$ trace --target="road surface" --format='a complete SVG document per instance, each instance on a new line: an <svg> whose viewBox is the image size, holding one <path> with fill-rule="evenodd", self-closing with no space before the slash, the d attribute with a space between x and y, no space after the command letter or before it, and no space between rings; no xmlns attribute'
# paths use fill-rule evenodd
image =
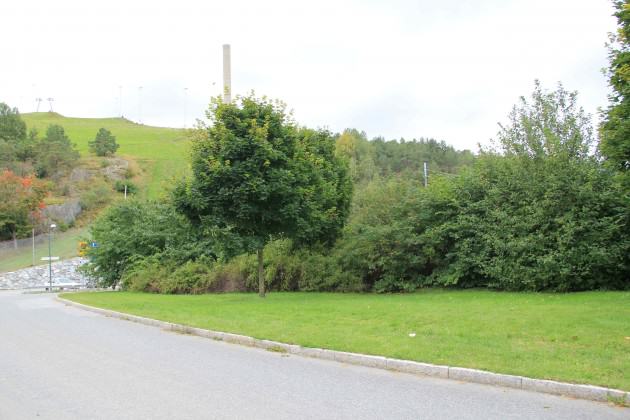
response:
<svg viewBox="0 0 630 420"><path fill-rule="evenodd" d="M0 294L0 419L291 419L630 419L630 410L605 404L511 389L423 377L282 354L169 332L157 328L101 316L56 302L51 294L26 294L5 291Z"/></svg>

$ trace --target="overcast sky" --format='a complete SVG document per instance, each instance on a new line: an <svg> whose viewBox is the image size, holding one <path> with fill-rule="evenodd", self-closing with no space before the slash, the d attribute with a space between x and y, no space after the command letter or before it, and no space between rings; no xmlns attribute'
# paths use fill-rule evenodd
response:
<svg viewBox="0 0 630 420"><path fill-rule="evenodd" d="M300 124L340 131L350 126L367 132L368 137L403 138L434 137L460 148L476 149L477 142L487 143L521 95L530 95L536 78L552 90L560 80L567 89L579 91L579 102L596 119L597 108L605 106L608 87L600 69L607 65L606 34L616 29L609 0L455 0L447 2L432 0L347 1L323 0L304 2L284 0L246 1L155 1L20 0L4 2L0 10L0 100L25 112L35 111L37 96L44 99L39 110L48 110L47 98L54 97L54 110L70 117L107 117L122 114L129 119L159 126L189 126L204 115L210 97L222 93L222 43L232 45L232 80L234 94L252 91L285 101Z"/></svg>

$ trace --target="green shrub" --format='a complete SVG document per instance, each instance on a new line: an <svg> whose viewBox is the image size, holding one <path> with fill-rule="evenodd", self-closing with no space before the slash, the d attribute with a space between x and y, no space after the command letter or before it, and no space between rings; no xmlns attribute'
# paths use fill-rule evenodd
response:
<svg viewBox="0 0 630 420"><path fill-rule="evenodd" d="M192 225L169 204L161 202L142 202L135 199L128 199L120 202L104 211L95 221L90 229L90 240L98 242L99 246L88 250L90 261L86 269L93 277L97 277L103 285L108 286L116 284L131 265L150 256L154 256L175 266L204 257L214 260L224 254L222 246L216 242L215 238L202 227ZM226 235L226 243L231 236Z"/></svg>
<svg viewBox="0 0 630 420"><path fill-rule="evenodd" d="M215 278L211 276L211 269L207 262L199 261L189 261L184 264L173 271L172 273L162 277L159 283L159 289L160 293L175 294L197 294L211 291Z"/></svg>
<svg viewBox="0 0 630 420"><path fill-rule="evenodd" d="M125 176L125 179L130 179L134 177L135 176L135 172L130 168L126 168L124 176Z"/></svg>
<svg viewBox="0 0 630 420"><path fill-rule="evenodd" d="M612 176L595 161L566 159L561 157L536 160L516 157L481 156L473 168L454 178L435 179L428 189L407 183L390 181L365 194L373 198L387 195L390 201L376 200L381 209L366 204L366 209L356 209L344 235L334 251L339 257L343 271L360 277L366 289L382 292L410 291L422 286L485 287L503 290L562 291L601 289L622 289L630 287L630 202Z"/></svg>
<svg viewBox="0 0 630 420"><path fill-rule="evenodd" d="M127 194L136 194L138 191L138 187L132 182L128 180L123 181L119 180L115 182L114 186L114 190L120 193L124 193L125 191L125 186L126 188Z"/></svg>
<svg viewBox="0 0 630 420"><path fill-rule="evenodd" d="M157 258L148 258L140 259L133 262L129 266L125 271L121 279L121 285L124 290L139 292L159 292L159 285L163 278L168 275L168 267L162 264Z"/></svg>
<svg viewBox="0 0 630 420"><path fill-rule="evenodd" d="M98 182L93 185L87 190L82 193L80 197L80 204L83 210L90 210L100 208L108 204L111 200L111 190L108 184L104 182Z"/></svg>
<svg viewBox="0 0 630 420"><path fill-rule="evenodd" d="M265 248L266 261L264 265L266 289L274 291L358 291L365 290L359 278L351 274L342 272L335 256L322 250L302 249L293 249L290 240L277 240L269 243ZM217 284L224 284L224 289L235 290L245 289L251 291L257 290L257 260L255 254L243 254L224 262L213 266L212 274L216 279Z"/></svg>

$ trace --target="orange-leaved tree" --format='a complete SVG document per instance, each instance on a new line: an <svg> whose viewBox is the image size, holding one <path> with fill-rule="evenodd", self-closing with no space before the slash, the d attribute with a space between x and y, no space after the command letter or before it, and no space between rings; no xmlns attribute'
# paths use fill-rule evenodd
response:
<svg viewBox="0 0 630 420"><path fill-rule="evenodd" d="M46 183L32 176L20 177L9 170L5 170L0 173L0 240L11 239L15 239L28 231L41 216L41 211L44 207L43 200L47 193L48 188Z"/></svg>

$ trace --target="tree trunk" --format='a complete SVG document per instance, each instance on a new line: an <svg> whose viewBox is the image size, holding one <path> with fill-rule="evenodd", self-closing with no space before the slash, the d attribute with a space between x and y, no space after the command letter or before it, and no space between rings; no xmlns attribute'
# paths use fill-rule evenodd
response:
<svg viewBox="0 0 630 420"><path fill-rule="evenodd" d="M263 263L263 247L260 247L257 252L258 258L258 274L259 292L259 296L264 298L265 296L264 270Z"/></svg>

